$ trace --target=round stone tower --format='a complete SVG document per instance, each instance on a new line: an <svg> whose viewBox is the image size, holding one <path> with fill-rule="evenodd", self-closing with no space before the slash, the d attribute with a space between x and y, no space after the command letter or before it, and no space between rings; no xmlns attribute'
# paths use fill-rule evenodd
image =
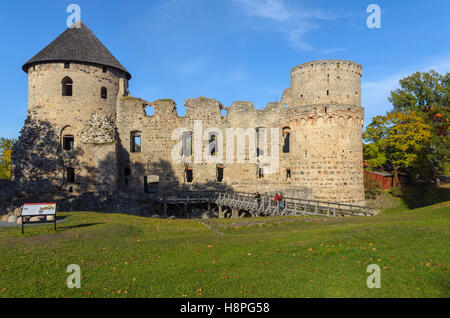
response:
<svg viewBox="0 0 450 318"><path fill-rule="evenodd" d="M356 63L344 60L324 60L306 63L294 67L291 72L291 87L284 94L283 101L287 106L290 120L293 152L291 160L294 174L294 180L298 186L304 186L312 189L314 199L359 204L364 204L362 134L364 111L361 105L361 84L362 66Z"/></svg>
<svg viewBox="0 0 450 318"><path fill-rule="evenodd" d="M116 163L115 120L117 106L121 98L128 95L128 81L131 77L130 73L124 68L87 27L83 22L79 27L70 27L30 60L21 67L28 75L28 117L14 152L15 162L14 174L16 179L24 179L28 183L34 179L42 181L46 180L53 184L62 184L74 192L78 188L85 190L113 190L115 186ZM35 157L53 157L40 165L35 162L31 163ZM33 171L27 171L27 165Z"/></svg>
<svg viewBox="0 0 450 318"><path fill-rule="evenodd" d="M69 28L30 60L24 64L23 69L28 75L29 111L34 112L38 115L61 126L70 125L75 129L79 129L91 117L92 113L98 111L107 116L115 115L118 95L127 95L128 87L128 81L131 77L130 73L124 68L85 25L81 23L80 28Z"/></svg>

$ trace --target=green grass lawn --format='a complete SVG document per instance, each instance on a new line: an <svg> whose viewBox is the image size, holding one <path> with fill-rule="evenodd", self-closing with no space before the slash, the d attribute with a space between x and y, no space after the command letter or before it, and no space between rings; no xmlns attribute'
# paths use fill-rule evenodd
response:
<svg viewBox="0 0 450 318"><path fill-rule="evenodd" d="M58 231L54 233L52 224L26 227L26 233L22 236L19 228L0 228L0 297L252 297L450 297L450 262L449 249L450 201L426 207L410 210L405 205L385 211L380 216L335 218L313 217L298 217L192 220L160 220L125 215L92 213L60 213L67 219L58 224ZM82 272L82 289L68 289L66 285L66 269L69 264L79 264ZM367 276L366 269L369 264L378 264L381 268L381 289L369 289L366 284Z"/></svg>

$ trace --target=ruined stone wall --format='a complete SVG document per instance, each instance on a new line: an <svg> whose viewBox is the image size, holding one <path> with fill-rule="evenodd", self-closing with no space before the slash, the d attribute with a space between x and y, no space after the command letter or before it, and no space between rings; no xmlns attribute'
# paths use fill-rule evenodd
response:
<svg viewBox="0 0 450 318"><path fill-rule="evenodd" d="M288 179L285 170L292 167L290 153L283 153L283 143L282 128L291 126L288 111L281 103L269 103L264 110L256 110L251 102L235 102L229 107L226 116L221 116L221 109L225 107L216 100L202 97L186 100L186 117L178 117L175 103L170 100L162 100L151 102L135 98L125 97L120 111L118 109L117 125L122 147L121 154L121 178L120 183L124 189L138 189L142 191L144 187L144 176L149 180L158 175L159 181L159 189L169 189L179 186L190 188L212 188L238 191L283 192L287 195L301 195L305 197L311 197L311 191L302 185L295 183L292 177ZM242 150L245 160L244 164L236 161L240 149L235 135L234 144L234 157L229 160L227 146L231 141L227 137L227 128L241 128L243 133L246 129L255 127L272 128L278 128L278 140L279 168L274 174L265 174L263 178L259 178L258 169L265 166L261 162L250 163L249 136ZM223 150L223 157L212 162L195 162L195 154L184 161L177 163L172 160L171 152L175 145L181 141L181 136L172 141L172 133L178 129L195 132L196 121L201 121L203 135L193 135L193 145L198 142L203 152L208 146L208 133L221 132L223 142L221 146ZM131 134L136 131L140 132L142 143L141 152L134 154L131 150ZM194 182L188 183L186 179L186 165L193 169ZM217 164L224 167L224 177L222 182L217 181ZM146 105L154 106L154 116L146 116L144 109ZM130 175L125 175L126 168L130 170ZM268 143L272 134L268 131ZM269 153L273 150L268 146Z"/></svg>
<svg viewBox="0 0 450 318"><path fill-rule="evenodd" d="M364 113L360 103L360 84L361 68L359 64L346 61L325 61L302 64L292 70L292 86L284 92L281 102L269 103L264 110L257 110L251 102L239 101L226 108L216 100L203 97L185 100L186 117L178 117L175 103L169 99L150 102L140 99L126 97L117 111L117 125L122 147L121 152L120 183L122 188L144 190L144 178L158 181L159 190L181 186L191 188L196 186L229 189L237 191L282 192L286 195L295 195L322 200L364 204L362 160L362 124ZM249 146L247 138L244 152L247 163L228 162L227 145L231 141L226 134L227 128L242 128L244 133L247 128L279 128L279 170L273 174L266 174L260 179L257 170L265 165L259 162L249 163ZM212 163L194 161L174 163L170 152L181 139L171 140L172 133L180 127L193 132L196 121L201 121L203 134L207 134L207 129L218 128L223 134L223 159ZM142 139L142 151L134 154L130 150L130 133L138 130ZM283 153L283 129L290 131L290 153ZM208 144L206 136L193 136L193 144L198 143L203 150ZM193 169L194 183L186 183L186 165ZM217 163L224 167L224 179L220 184L217 180ZM144 110L146 105L154 106L154 114L147 117ZM293 98L303 92L303 101ZM239 150L234 141L235 160ZM227 116L220 116L223 108L227 109ZM286 177L288 168L292 177ZM131 175L125 175L125 168Z"/></svg>

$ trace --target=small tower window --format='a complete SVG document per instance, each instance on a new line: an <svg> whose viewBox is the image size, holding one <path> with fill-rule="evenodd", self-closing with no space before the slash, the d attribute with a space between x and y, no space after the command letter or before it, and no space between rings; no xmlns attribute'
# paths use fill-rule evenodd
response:
<svg viewBox="0 0 450 318"><path fill-rule="evenodd" d="M72 96L73 92L73 82L71 78L69 77L64 77L62 81L62 96Z"/></svg>
<svg viewBox="0 0 450 318"><path fill-rule="evenodd" d="M329 96L329 90L327 90L327 96Z"/></svg>
<svg viewBox="0 0 450 318"><path fill-rule="evenodd" d="M71 68L70 67L70 63L69 62L65 62L64 64L64 68L67 69Z"/></svg>
<svg viewBox="0 0 450 318"><path fill-rule="evenodd" d="M283 146L283 153L289 153L290 151L290 128L288 127L284 127L283 130L284 143Z"/></svg>
<svg viewBox="0 0 450 318"><path fill-rule="evenodd" d="M148 193L148 177L146 176L144 176L144 193Z"/></svg>
<svg viewBox="0 0 450 318"><path fill-rule="evenodd" d="M224 166L220 165L218 165L217 168L217 182L223 182L224 172Z"/></svg>
<svg viewBox="0 0 450 318"><path fill-rule="evenodd" d="M71 167L68 167L66 170L66 178L68 183L74 183L75 181L75 169Z"/></svg>
<svg viewBox="0 0 450 318"><path fill-rule="evenodd" d="M130 149L132 153L140 153L141 151L141 133L138 131L134 131L130 133L130 137L131 141Z"/></svg>
<svg viewBox="0 0 450 318"><path fill-rule="evenodd" d="M103 67L103 73L106 73L107 72L107 68L105 67Z"/></svg>
<svg viewBox="0 0 450 318"><path fill-rule="evenodd" d="M63 149L67 151L75 150L74 149L74 136L72 135L64 135L63 138Z"/></svg>
<svg viewBox="0 0 450 318"><path fill-rule="evenodd" d="M286 170L286 177L287 181L289 179L291 179L291 174L292 176L291 170L292 169L288 168Z"/></svg>
<svg viewBox="0 0 450 318"><path fill-rule="evenodd" d="M186 166L186 172L185 170L186 176L186 182L188 183L192 183L193 181L193 171L192 167L188 166L187 168Z"/></svg>
<svg viewBox="0 0 450 318"><path fill-rule="evenodd" d="M107 99L107 89L104 87L102 87L101 90L101 98L103 99Z"/></svg>

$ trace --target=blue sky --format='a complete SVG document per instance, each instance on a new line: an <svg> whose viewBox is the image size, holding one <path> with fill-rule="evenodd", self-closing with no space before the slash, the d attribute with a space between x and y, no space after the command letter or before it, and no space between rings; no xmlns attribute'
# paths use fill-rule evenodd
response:
<svg viewBox="0 0 450 318"><path fill-rule="evenodd" d="M172 98L177 102L179 114L184 115L184 99L202 96L219 99L226 107L236 100L250 100L260 109L270 102L280 99L283 90L289 86L291 67L311 60L324 59L347 59L363 64L362 99L366 112L366 124L374 116L385 113L391 107L387 99L389 92L397 87L399 79L416 71L426 71L433 69L441 73L450 72L450 0L418 1L356 1L249 0L196 0L60 1L11 1L1 0L0 9L2 48L0 52L0 66L3 74L0 89L0 137L17 137L26 117L27 101L27 76L21 69L22 65L66 29L66 7L73 2L81 6L81 19L132 74L130 85L131 95L151 101L162 98ZM381 29L368 29L366 6L376 2L381 8Z"/></svg>

